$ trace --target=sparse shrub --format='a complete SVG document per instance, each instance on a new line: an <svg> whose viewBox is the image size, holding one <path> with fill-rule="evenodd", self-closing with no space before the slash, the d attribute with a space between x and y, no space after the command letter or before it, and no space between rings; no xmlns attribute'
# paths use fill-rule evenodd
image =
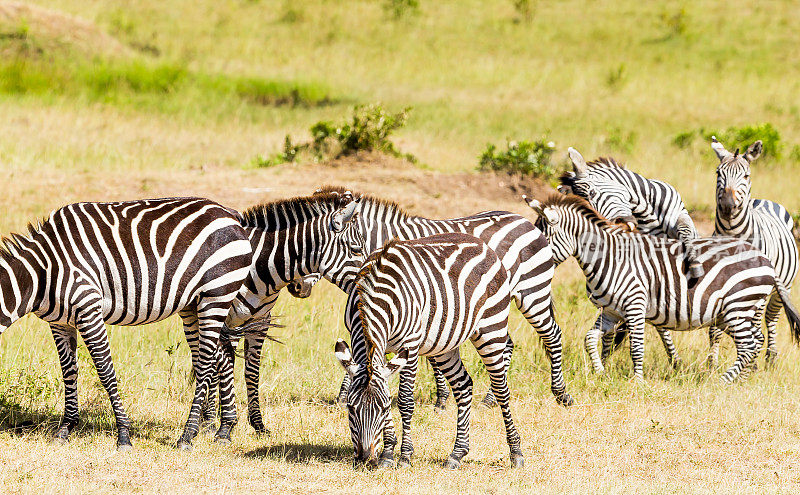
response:
<svg viewBox="0 0 800 495"><path fill-rule="evenodd" d="M154 66L142 63L132 63L123 65L107 64L96 64L94 70L86 71L84 76L87 86L97 94L106 94L115 90L126 89L136 93L171 93L187 79L187 71L181 67L165 64L161 64Z"/></svg>
<svg viewBox="0 0 800 495"><path fill-rule="evenodd" d="M518 22L529 22L533 19L534 9L534 3L530 0L514 0L512 1L514 9L518 16L515 20Z"/></svg>
<svg viewBox="0 0 800 495"><path fill-rule="evenodd" d="M674 12L662 12L660 16L660 20L667 32L666 38L673 38L682 36L686 33L688 25L688 15L685 8L681 8Z"/></svg>
<svg viewBox="0 0 800 495"><path fill-rule="evenodd" d="M315 106L329 103L330 99L326 90L320 86L312 85L301 85L292 83L251 78L246 78L235 81L235 91L239 97L249 102L265 106L280 106L284 105L295 106Z"/></svg>
<svg viewBox="0 0 800 495"><path fill-rule="evenodd" d="M637 134L633 131L626 132L617 127L612 127L607 130L607 134L604 140L607 145L619 151L630 153L636 145L637 139Z"/></svg>
<svg viewBox="0 0 800 495"><path fill-rule="evenodd" d="M800 162L800 145L794 145L790 153L789 157L791 161Z"/></svg>
<svg viewBox="0 0 800 495"><path fill-rule="evenodd" d="M384 0L384 5L383 3L384 10L389 16L395 19L399 19L406 16L416 14L419 12L419 0Z"/></svg>
<svg viewBox="0 0 800 495"><path fill-rule="evenodd" d="M353 154L360 151L378 151L417 163L416 157L398 150L390 139L391 134L405 124L410 107L396 113L389 113L381 105L355 106L350 120L340 124L327 121L316 122L310 129L313 141L306 143L294 143L289 134L285 138L283 151L267 157L259 155L252 161L256 166L263 167L273 166L280 163L293 162L304 152L308 152L315 161L337 158Z"/></svg>
<svg viewBox="0 0 800 495"><path fill-rule="evenodd" d="M616 89L620 87L624 81L626 68L624 62L617 67L610 70L606 77L606 84L609 88Z"/></svg>
<svg viewBox="0 0 800 495"><path fill-rule="evenodd" d="M507 141L506 150L500 150L493 144L489 144L479 158L479 171L495 171L530 175L548 180L552 179L557 175L557 171L551 160L556 147L553 142L548 142L543 139L536 141Z"/></svg>
<svg viewBox="0 0 800 495"><path fill-rule="evenodd" d="M726 148L732 151L738 147L742 152L756 140L761 140L763 144L763 156L780 159L783 146L779 132L770 122L740 127L730 127L724 130L711 130L704 128L680 133L673 138L673 145L682 148L686 148L692 145L697 137L701 137L704 143L710 143L712 135L716 137Z"/></svg>

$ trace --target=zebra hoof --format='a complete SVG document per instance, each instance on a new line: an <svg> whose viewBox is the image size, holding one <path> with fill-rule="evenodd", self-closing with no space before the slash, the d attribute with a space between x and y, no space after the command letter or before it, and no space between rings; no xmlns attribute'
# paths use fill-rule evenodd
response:
<svg viewBox="0 0 800 495"><path fill-rule="evenodd" d="M401 457L398 461L396 466L398 469L409 468L412 466L411 461L409 458L405 457Z"/></svg>
<svg viewBox="0 0 800 495"><path fill-rule="evenodd" d="M444 463L443 467L446 469L451 470L456 470L460 468L461 463L459 460L455 459L452 457L448 457L448 458Z"/></svg>
<svg viewBox="0 0 800 495"><path fill-rule="evenodd" d="M52 445L57 446L62 446L67 444L68 440L68 438L59 436L56 436L52 438L51 443Z"/></svg>
<svg viewBox="0 0 800 495"><path fill-rule="evenodd" d="M127 444L118 444L117 447L117 452L121 453L128 452L133 450L133 446L129 443Z"/></svg>
<svg viewBox="0 0 800 495"><path fill-rule="evenodd" d="M437 402L438 403L434 404L434 412L438 413L442 413L446 411L446 403L439 404L441 403Z"/></svg>
<svg viewBox="0 0 800 495"><path fill-rule="evenodd" d="M227 438L222 436L215 436L215 437L213 441L216 445L224 446L229 445L233 442L229 436Z"/></svg>
<svg viewBox="0 0 800 495"><path fill-rule="evenodd" d="M193 447L191 443L182 439L177 442L176 447L178 450L185 451L187 452L192 450Z"/></svg>
<svg viewBox="0 0 800 495"><path fill-rule="evenodd" d="M511 456L511 467L512 469L516 468L520 468L524 467L524 459L523 455L519 454L515 454Z"/></svg>
<svg viewBox="0 0 800 495"><path fill-rule="evenodd" d="M492 408L497 406L498 404L495 398L491 393L487 393L483 400L479 404L487 408Z"/></svg>
<svg viewBox="0 0 800 495"><path fill-rule="evenodd" d="M566 407L572 406L575 402L571 395L565 392L560 393L556 395L556 402L560 405Z"/></svg>
<svg viewBox="0 0 800 495"><path fill-rule="evenodd" d="M394 461L390 458L383 458L383 457L379 459L378 465L377 467L382 469L387 468L393 468L394 466Z"/></svg>
<svg viewBox="0 0 800 495"><path fill-rule="evenodd" d="M769 371L770 370L774 369L776 365L776 361L778 353L774 351L767 350L765 357L765 363L764 361L765 370Z"/></svg>
<svg viewBox="0 0 800 495"><path fill-rule="evenodd" d="M339 407L343 409L347 409L348 405L347 399L342 399L341 397L339 398L338 398L336 402Z"/></svg>

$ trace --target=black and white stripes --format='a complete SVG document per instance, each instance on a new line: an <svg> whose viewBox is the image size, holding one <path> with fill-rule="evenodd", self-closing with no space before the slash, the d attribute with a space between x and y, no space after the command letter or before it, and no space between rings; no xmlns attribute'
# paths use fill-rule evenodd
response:
<svg viewBox="0 0 800 495"><path fill-rule="evenodd" d="M390 397L387 380L392 373L400 370L398 401L402 422L401 464L410 464L413 447L410 435L411 420L414 409L413 393L419 356L429 356L446 377L452 388L458 405L456 445L444 466L456 469L469 449L469 421L472 398L472 381L460 358L459 346L468 340L472 342L490 374L492 387L502 411L513 466L521 466L523 462L520 439L510 415L508 386L506 382L507 362L505 355L511 290L506 269L495 252L482 240L466 234L446 233L409 241L391 241L364 264L358 284L360 315L367 352L354 360L345 342L339 341L335 349L337 357L353 379L348 396L349 420L357 460L378 465L376 450L380 435L384 434L383 464L391 464L396 440L389 416ZM397 352L398 356L386 364L386 352Z"/></svg>
<svg viewBox="0 0 800 495"><path fill-rule="evenodd" d="M586 276L588 296L596 306L603 309L603 316L613 321L623 321L630 332L635 377L642 378L644 325L646 320L658 329L687 330L710 324L719 326L732 336L737 348L737 360L723 376L724 381L730 382L751 364L763 340L758 321L765 308L767 298L775 289L784 303L795 336L800 335L800 319L789 298L788 290L777 277L768 259L749 243L733 238L712 238L689 241L705 274L690 282L683 269L685 251L682 242L634 233L621 233L600 216L584 199L573 196L556 196L543 204L533 201L529 204L541 215L537 224L549 239L557 264L574 255Z"/></svg>
<svg viewBox="0 0 800 495"><path fill-rule="evenodd" d="M31 312L50 323L65 380L65 414L56 438L65 441L78 422L76 345L78 333L83 338L111 401L118 429L118 448L130 448L129 421L122 406L104 324L137 325L158 321L178 312L193 321L191 332L193 366L197 379L195 394L181 442L187 445L197 432L200 410L209 387L218 338L232 302L249 272L252 251L238 213L202 198L170 198L112 203L77 203L56 210L40 225L30 226L28 236L14 235L5 240L0 256L0 333L15 320Z"/></svg>

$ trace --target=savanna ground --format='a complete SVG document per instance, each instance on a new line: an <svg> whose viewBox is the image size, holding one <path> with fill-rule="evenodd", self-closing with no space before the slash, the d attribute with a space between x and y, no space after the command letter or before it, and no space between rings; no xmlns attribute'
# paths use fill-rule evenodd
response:
<svg viewBox="0 0 800 495"><path fill-rule="evenodd" d="M699 136L681 148L673 142L680 133L770 122L780 133L782 153L753 165L754 196L776 200L799 212L796 142L800 144L800 40L795 24L800 6L788 1L673 2L597 1L507 1L423 1L397 18L379 1L140 1L59 0L22 3L0 1L0 161L4 187L0 199L0 232L9 232L65 203L81 200L112 200L173 195L205 195L239 209L266 200L310 192L323 183L339 183L397 201L413 213L451 217L490 208L530 213L516 197L526 187L543 196L543 184L474 172L478 155L489 141L503 146L505 139L552 139L560 162L570 144L589 156L612 154L635 170L674 183L708 234L713 205L715 158ZM84 348L80 347L82 427L63 448L48 443L63 408L63 388L55 350L45 323L29 317L10 327L0 342L0 493L172 492L494 492L796 493L800 486L800 353L790 343L786 323L781 319L779 366L731 387L718 385L718 373L704 372L706 338L703 331L675 337L689 369L672 373L654 331L649 330L644 384L631 383L628 349L615 355L606 377L589 374L582 347L583 333L595 318L574 263L558 269L555 287L557 314L564 333L566 379L578 404L567 410L556 405L548 390L548 365L535 335L515 311L510 329L518 345L510 373L514 416L522 435L527 467L510 472L499 411L473 408L471 450L460 472L445 472L438 467L451 448L454 434L454 404L443 414L433 413L430 371L424 365L418 385L414 433L417 460L411 470L354 471L345 413L333 403L342 373L331 352L335 338L346 336L341 320L344 296L325 282L305 301L282 297L276 311L285 327L277 332L287 345L270 344L264 355L261 390L270 436L255 436L242 415L231 446L220 447L201 436L190 454L173 450L191 398L188 351L177 318L146 327L109 329L125 406L134 424L134 452L115 454L111 410ZM393 139L400 149L418 156L421 167L370 153L327 164L305 163L258 168L255 157L279 151L285 134L307 140L309 126L320 120L341 120L355 104L379 102L394 111L413 106L408 123ZM488 384L473 350L465 352L480 397ZM733 351L728 343L723 363L731 363ZM238 380L239 411L245 388Z"/></svg>

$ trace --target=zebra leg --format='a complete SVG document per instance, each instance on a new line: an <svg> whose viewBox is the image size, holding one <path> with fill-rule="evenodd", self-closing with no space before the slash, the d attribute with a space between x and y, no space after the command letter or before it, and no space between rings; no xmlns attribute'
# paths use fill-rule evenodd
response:
<svg viewBox="0 0 800 495"><path fill-rule="evenodd" d="M602 347L601 360L604 366L608 359L608 358L620 348L623 344L628 335L627 327L623 323L616 325L618 326L611 331L603 333L602 341L603 349Z"/></svg>
<svg viewBox="0 0 800 495"><path fill-rule="evenodd" d="M414 355L410 355L405 366L400 372L400 379L397 403L400 414L402 426L402 434L400 450L400 458L398 462L398 466L410 465L414 450L411 438L411 420L415 409L414 392L415 382L418 366L418 358L415 351Z"/></svg>
<svg viewBox="0 0 800 495"><path fill-rule="evenodd" d="M766 308L764 316L767 334L767 349L765 357L765 369L771 369L774 365L778 354L776 342L776 332L779 315L782 303L777 293L773 293L769 298Z"/></svg>
<svg viewBox="0 0 800 495"><path fill-rule="evenodd" d="M507 381L507 373L508 369L504 355L493 341L497 339L498 332L507 332L507 316L505 321L491 323L479 331L476 338L472 341L490 376L491 385L500 406L509 447L512 468L523 467L524 463L524 456L521 449L521 440L512 418L510 408L510 393Z"/></svg>
<svg viewBox="0 0 800 495"><path fill-rule="evenodd" d="M602 355L598 353L598 342L602 336L604 343L604 351L606 346L605 342L607 335L613 342L615 326L619 323L619 318L613 315L601 312L591 329L586 334L584 343L586 351L591 360L594 372L600 374L605 371L604 364L604 359Z"/></svg>
<svg viewBox="0 0 800 495"><path fill-rule="evenodd" d="M635 380L643 381L644 339L644 333L645 319L644 312L645 304L639 304L626 311L626 324L630 331L630 340L631 356L633 364L633 375Z"/></svg>
<svg viewBox="0 0 800 495"><path fill-rule="evenodd" d="M710 371L717 367L718 363L721 339L724 332L715 325L710 326L708 331L709 341L709 354L707 360L707 366Z"/></svg>
<svg viewBox="0 0 800 495"><path fill-rule="evenodd" d="M666 329L657 329L658 333L661 339L667 354L668 360L673 369L677 371L684 368L683 362L677 354L677 351L673 342L671 332Z"/></svg>
<svg viewBox="0 0 800 495"><path fill-rule="evenodd" d="M260 409L259 387L260 375L261 354L264 342L264 338L256 335L245 335L245 355L244 372L247 391L248 411L248 421L257 434L269 434L269 431L265 428Z"/></svg>
<svg viewBox="0 0 800 495"><path fill-rule="evenodd" d="M193 304L178 313L182 320L185 336L191 353L192 363L192 369L196 370L199 358L198 340L199 338L199 329L197 316L196 305ZM215 373L209 393L201 414L201 418L200 431L210 434L215 431L216 408L215 399L216 383L218 383L218 375Z"/></svg>
<svg viewBox="0 0 800 495"><path fill-rule="evenodd" d="M437 398L434 407L435 410L442 411L446 409L446 404L450 394L450 391L448 387L447 382L440 370L434 366L433 362L429 357L429 361L432 367L433 372L436 385Z"/></svg>
<svg viewBox="0 0 800 495"><path fill-rule="evenodd" d="M358 306L359 299L357 291L353 290L348 296L344 319L345 326L350 334L353 347L353 354L357 352L356 344L357 338L363 336L362 329L362 323ZM344 377L341 384L337 400L340 407L346 408L348 403L347 398L351 382L351 378L348 373L344 373Z"/></svg>
<svg viewBox="0 0 800 495"><path fill-rule="evenodd" d="M574 401L567 391L562 368L562 332L555 320L549 284L543 296L541 291L532 290L514 296L519 308L527 320L534 328L542 340L546 354L551 364L551 391L560 405L567 406L573 405Z"/></svg>
<svg viewBox="0 0 800 495"><path fill-rule="evenodd" d="M213 374L216 369L216 355L219 344L220 333L229 310L230 300L222 295L217 297L213 294L205 294L197 306L198 330L198 361L195 368L196 384L194 397L183 433L177 442L176 447L183 450L190 450L192 446L192 441L199 431L199 423L201 411L206 401Z"/></svg>
<svg viewBox="0 0 800 495"><path fill-rule="evenodd" d="M230 340L221 341L217 353L217 372L212 374L212 383L207 403L212 402L214 389L218 384L220 396L221 414L220 427L216 432L214 438L214 443L225 444L231 444L231 432L238 420L238 416L235 402L234 379L234 373L235 351Z"/></svg>
<svg viewBox="0 0 800 495"><path fill-rule="evenodd" d="M394 426L391 414L389 414L383 432L383 448L379 457L379 462L378 467L385 468L394 467L394 450L397 444L397 439L395 433Z"/></svg>
<svg viewBox="0 0 800 495"><path fill-rule="evenodd" d="M733 339L736 347L737 357L733 365L722 375L721 380L724 383L730 384L738 377L742 371L750 366L756 355L758 350L757 345L757 341L754 335L756 326L753 321L740 318L741 317L733 317L730 321L726 320L727 325L727 330Z"/></svg>
<svg viewBox="0 0 800 495"><path fill-rule="evenodd" d="M117 451L131 450L132 446L130 438L130 422L124 410L118 390L117 380L110 351L108 336L99 306L98 307L79 316L77 323L77 329L84 341L98 373L99 378L109 397L116 420L117 432Z"/></svg>
<svg viewBox="0 0 800 495"><path fill-rule="evenodd" d="M51 331L58 354L65 387L65 402L64 415L59 428L53 438L54 443L61 444L66 443L71 432L79 424L78 393L77 385L78 375L78 369L76 356L77 338L77 332L75 328L66 326L50 324Z"/></svg>
<svg viewBox="0 0 800 495"><path fill-rule="evenodd" d="M431 358L447 379L452 389L457 406L457 423L455 444L453 450L444 464L444 468L453 469L460 467L462 458L469 452L469 429L472 399L472 390L473 382L461 359L459 350L456 349L448 353Z"/></svg>
<svg viewBox="0 0 800 495"><path fill-rule="evenodd" d="M514 347L514 343L510 336L508 336L503 354L506 372L510 367L510 361L513 353ZM493 393L493 390L490 388L483 400L481 402L482 405L486 407L494 407L498 405L498 403Z"/></svg>

